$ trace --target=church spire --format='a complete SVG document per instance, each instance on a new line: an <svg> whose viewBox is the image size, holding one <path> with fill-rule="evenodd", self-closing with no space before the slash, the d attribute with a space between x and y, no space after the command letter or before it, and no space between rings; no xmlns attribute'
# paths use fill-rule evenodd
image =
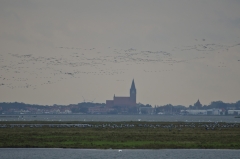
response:
<svg viewBox="0 0 240 159"><path fill-rule="evenodd" d="M134 79L132 80L131 89L130 87L131 90L136 89L135 86Z"/></svg>
<svg viewBox="0 0 240 159"><path fill-rule="evenodd" d="M136 90L134 80L133 78L130 90L130 97L131 101L135 103L136 105Z"/></svg>

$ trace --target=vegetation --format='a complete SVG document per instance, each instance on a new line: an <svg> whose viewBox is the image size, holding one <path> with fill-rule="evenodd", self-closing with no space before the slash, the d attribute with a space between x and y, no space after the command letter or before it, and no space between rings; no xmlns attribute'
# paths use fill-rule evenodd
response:
<svg viewBox="0 0 240 159"><path fill-rule="evenodd" d="M0 122L0 147L4 148L8 147L15 148L26 148L30 147L37 148L86 148L109 149L109 148L116 149L148 149L183 148L206 149L204 148L225 149L240 149L240 128L238 124L216 123L184 123L176 122L178 123L160 122L123 122L125 123L118 122L114 123L106 122L93 122L89 123L69 122L40 122L34 121L32 122ZM87 127L79 127L78 123L88 125ZM46 124L39 127L33 124L41 124ZM10 124L20 124L14 126Z"/></svg>
<svg viewBox="0 0 240 159"><path fill-rule="evenodd" d="M54 109L62 110L64 111L67 107L73 113L82 113L87 114L88 112L88 108L93 107L104 107L107 105L104 103L82 102L82 103L66 105L55 105L57 104L51 105L44 105L46 106L40 105L35 105L16 102L12 103L7 103L3 102L5 103L0 103L0 114L4 113L5 114L19 114L19 112L17 113L13 111L25 111L29 110L34 114L39 114L43 113L50 111ZM193 105L188 106L188 107L180 105L175 105L175 106L170 104L159 106L155 106L156 110L156 113L161 112L163 112L171 114L172 112L177 113L178 113L182 110L191 109L211 109L216 108L226 110L229 108L234 109L240 109L240 100L235 103L225 103L221 101L214 101L212 102L208 105L203 105L196 103ZM111 114L118 114L124 106L118 107L120 106L114 106L114 111L108 113ZM130 109L128 109L128 114L134 114L138 113L137 111L137 107L133 107ZM152 107L152 106L148 104L144 105L145 104L138 103L137 105L141 107ZM37 110L43 110L41 111L37 113ZM142 112L143 115L147 112Z"/></svg>

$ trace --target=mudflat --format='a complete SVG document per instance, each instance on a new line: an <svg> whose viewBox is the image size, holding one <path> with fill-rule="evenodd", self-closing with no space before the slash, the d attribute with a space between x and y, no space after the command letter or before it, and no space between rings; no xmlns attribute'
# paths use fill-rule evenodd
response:
<svg viewBox="0 0 240 159"><path fill-rule="evenodd" d="M177 148L184 149L240 149L240 125L237 123L209 122L205 123L187 122L127 122L78 122L74 121L70 122L53 122L32 121L28 122L0 122L0 147L3 148L60 148L80 148L103 149L173 149Z"/></svg>

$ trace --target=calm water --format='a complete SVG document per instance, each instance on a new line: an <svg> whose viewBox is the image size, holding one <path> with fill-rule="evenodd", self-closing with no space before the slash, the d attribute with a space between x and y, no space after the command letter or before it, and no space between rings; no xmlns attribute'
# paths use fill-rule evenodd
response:
<svg viewBox="0 0 240 159"><path fill-rule="evenodd" d="M0 149L0 158L3 159L47 159L45 158L52 159L81 159L129 159L173 159L173 158L180 159L239 159L240 155L240 150L206 150L192 149L194 150L186 149L174 149L152 150L123 150L120 152L117 150L97 150L75 149L42 149L22 148L18 149L14 148L13 149L9 148Z"/></svg>
<svg viewBox="0 0 240 159"><path fill-rule="evenodd" d="M141 121L165 121L174 122L178 121L189 122L228 122L232 123L237 122L235 123L240 123L240 118L234 118L234 116L190 116L172 115L174 116L166 115L0 115L0 121L32 121L36 120L43 121Z"/></svg>

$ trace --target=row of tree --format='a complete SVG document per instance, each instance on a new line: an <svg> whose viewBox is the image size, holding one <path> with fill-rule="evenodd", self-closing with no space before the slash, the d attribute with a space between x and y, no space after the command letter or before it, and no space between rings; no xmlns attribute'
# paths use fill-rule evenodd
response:
<svg viewBox="0 0 240 159"><path fill-rule="evenodd" d="M68 107L72 112L73 113L88 113L88 108L93 107L101 107L103 108L107 105L104 103L97 103L85 102L76 104L66 105L36 105L21 103L16 102L12 103L8 103L4 102L5 103L0 103L0 113L9 111L10 110L24 110L35 109L39 109L50 110L54 108L59 109L63 109ZM155 106L155 111L156 113L161 112L166 112L177 113L181 111L181 110L192 109L201 109L203 110L216 108L221 109L226 109L224 110L231 109L240 109L240 100L235 103L225 103L221 101L214 101L212 102L208 105L203 105L203 107L199 101L195 103L195 104L188 107L181 105L175 105L170 104L159 106ZM140 103L136 105L138 106L130 109L128 109L128 113L133 114L136 112L138 107L152 107L152 106L148 104L145 105ZM117 114L120 109L123 109L119 106L115 106L115 111L112 112L112 114Z"/></svg>

